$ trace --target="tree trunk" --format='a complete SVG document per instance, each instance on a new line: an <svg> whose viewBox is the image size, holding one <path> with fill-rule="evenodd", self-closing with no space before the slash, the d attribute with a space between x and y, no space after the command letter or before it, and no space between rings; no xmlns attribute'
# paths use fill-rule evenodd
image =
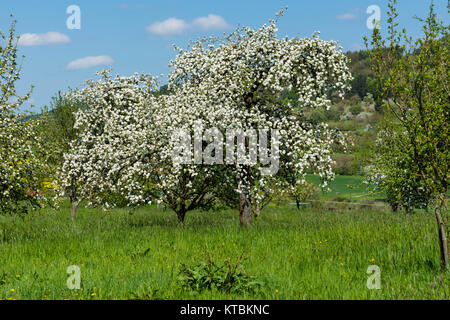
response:
<svg viewBox="0 0 450 320"><path fill-rule="evenodd" d="M246 193L241 193L239 197L239 204L240 218L240 222L241 226L249 226L252 222L252 217L251 202L248 194Z"/></svg>
<svg viewBox="0 0 450 320"><path fill-rule="evenodd" d="M406 206L405 209L406 218L409 218L413 212L412 208L408 206Z"/></svg>
<svg viewBox="0 0 450 320"><path fill-rule="evenodd" d="M398 212L398 204L396 203L391 203L390 205L393 212Z"/></svg>
<svg viewBox="0 0 450 320"><path fill-rule="evenodd" d="M184 227L184 222L186 213L187 212L182 210L177 212L178 222L178 227Z"/></svg>
<svg viewBox="0 0 450 320"><path fill-rule="evenodd" d="M439 239L441 258L441 263L443 270L450 270L449 261L449 247L447 237L448 228L447 223L444 219L442 213L442 209L445 208L446 194L440 194L436 202L436 207L435 211L438 228Z"/></svg>
<svg viewBox="0 0 450 320"><path fill-rule="evenodd" d="M71 200L71 216L73 220L74 220L76 216L76 212L79 204L79 201Z"/></svg>
<svg viewBox="0 0 450 320"><path fill-rule="evenodd" d="M257 201L255 204L251 206L251 209L253 213L253 217L256 219L260 216L261 212L260 204Z"/></svg>
<svg viewBox="0 0 450 320"><path fill-rule="evenodd" d="M296 199L296 202L297 210L300 210L300 201L297 197Z"/></svg>

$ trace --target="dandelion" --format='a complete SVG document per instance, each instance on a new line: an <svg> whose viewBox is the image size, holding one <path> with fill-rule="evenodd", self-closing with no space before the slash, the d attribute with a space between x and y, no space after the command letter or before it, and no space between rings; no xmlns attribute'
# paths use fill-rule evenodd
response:
<svg viewBox="0 0 450 320"><path fill-rule="evenodd" d="M277 290L276 288L275 293L278 294L279 292L278 288Z"/></svg>
<svg viewBox="0 0 450 320"><path fill-rule="evenodd" d="M97 293L92 293L91 296L95 296L96 294Z"/></svg>
<svg viewBox="0 0 450 320"><path fill-rule="evenodd" d="M16 290L13 288L9 290L12 292L14 292Z"/></svg>

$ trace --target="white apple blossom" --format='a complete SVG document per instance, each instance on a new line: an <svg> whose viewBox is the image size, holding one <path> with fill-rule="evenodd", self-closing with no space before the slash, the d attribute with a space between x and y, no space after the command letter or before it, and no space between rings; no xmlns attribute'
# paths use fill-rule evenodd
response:
<svg viewBox="0 0 450 320"><path fill-rule="evenodd" d="M148 75L141 75L135 74L130 77L111 76L109 69L97 74L100 78L98 81L88 80L85 88L69 92L70 98L85 106L76 114L75 127L80 130L79 138L71 143L71 151L64 155L64 163L58 175L61 188L61 196L66 196L70 198L72 205L72 215L75 216L75 210L81 200L85 199L91 202L109 205L105 200L108 194L116 192L125 193L133 200L140 200L141 195L133 194L133 189L141 189L135 186L135 181L130 179L129 172L149 147L148 138L151 132L147 130L150 108L153 98L155 79Z"/></svg>

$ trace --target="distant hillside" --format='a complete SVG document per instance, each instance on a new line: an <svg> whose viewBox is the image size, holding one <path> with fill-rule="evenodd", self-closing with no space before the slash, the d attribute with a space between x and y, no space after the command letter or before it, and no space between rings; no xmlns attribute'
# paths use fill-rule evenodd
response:
<svg viewBox="0 0 450 320"><path fill-rule="evenodd" d="M350 70L353 76L352 87L351 91L348 93L347 98L350 98L354 96L358 96L361 101L366 97L368 93L372 94L376 101L378 96L378 92L375 85L373 74L370 68L370 60L368 52L366 50L362 50L357 52L347 52L346 55L350 60ZM378 111L380 106L377 106Z"/></svg>

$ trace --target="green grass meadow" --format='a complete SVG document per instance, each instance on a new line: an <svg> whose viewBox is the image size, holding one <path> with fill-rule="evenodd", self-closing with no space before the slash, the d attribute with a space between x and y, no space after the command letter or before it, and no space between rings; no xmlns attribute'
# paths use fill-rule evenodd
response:
<svg viewBox="0 0 450 320"><path fill-rule="evenodd" d="M138 208L132 212L125 209L116 209L106 212L100 210L80 208L77 219L72 221L67 203L58 210L49 209L24 217L0 217L0 299L205 299L410 299L450 299L450 275L441 273L435 220L433 214L417 213L406 219L402 213L360 211L343 213L311 209L296 210L292 207L269 207L250 228L239 227L238 212L233 210L217 212L195 212L188 214L185 228L176 228L176 218L173 213L151 206ZM243 254L242 270L264 284L258 290L235 294L209 290L199 292L182 288L177 278L181 263L192 266L204 261L208 253L216 263L221 263L227 259L234 262ZM67 269L72 264L81 268L81 290L69 290L65 284L68 278ZM381 290L369 290L366 285L369 275L365 272L371 264L381 268Z"/></svg>

